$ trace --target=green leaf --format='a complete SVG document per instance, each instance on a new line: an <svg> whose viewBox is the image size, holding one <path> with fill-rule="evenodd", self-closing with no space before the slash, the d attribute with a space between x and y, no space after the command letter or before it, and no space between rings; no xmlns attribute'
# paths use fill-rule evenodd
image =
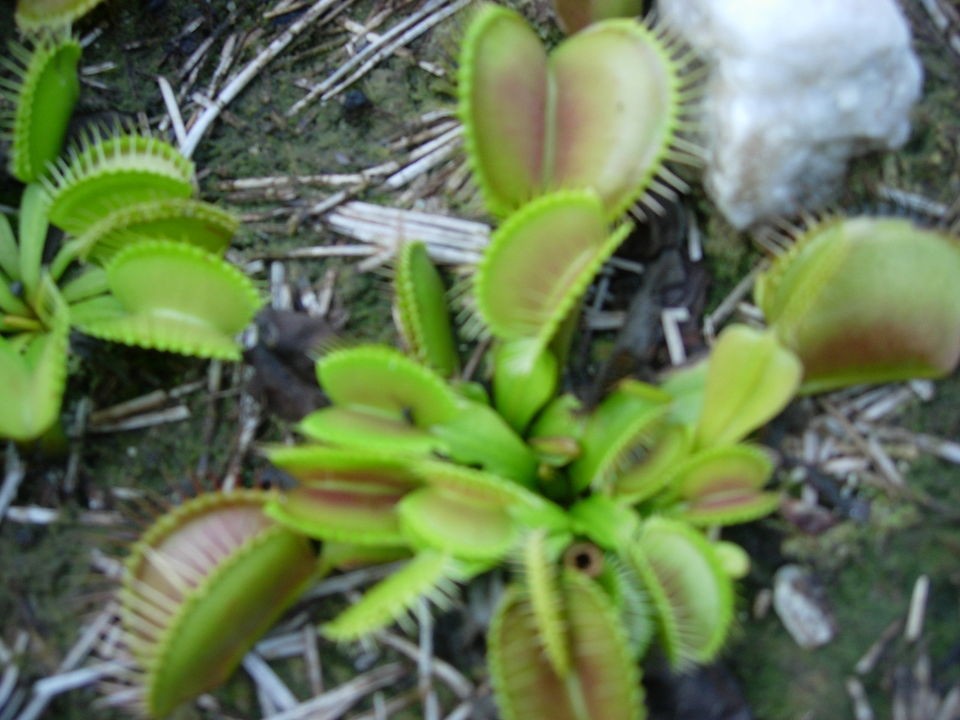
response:
<svg viewBox="0 0 960 720"><path fill-rule="evenodd" d="M267 505L265 512L277 521L314 538L366 546L388 546L407 545L407 540L401 532L396 507L406 495L420 486L419 480L407 467L406 458L367 449L360 451L312 445L295 447L267 447L266 452L271 462L295 478L299 486L279 496Z"/></svg>
<svg viewBox="0 0 960 720"><path fill-rule="evenodd" d="M71 305L75 303L86 301L109 292L109 285L106 273L103 269L88 266L61 286L60 290L65 302Z"/></svg>
<svg viewBox="0 0 960 720"><path fill-rule="evenodd" d="M448 308L445 289L439 274L429 258L425 244L419 242L403 243L398 252L398 259L394 281L395 295L394 306L399 328L406 345L415 356L424 363L446 377L454 376L459 370L459 361Z"/></svg>
<svg viewBox="0 0 960 720"><path fill-rule="evenodd" d="M692 434L703 412L704 392L707 378L708 360L704 359L693 364L669 372L659 388L672 397L670 412L670 420L689 429Z"/></svg>
<svg viewBox="0 0 960 720"><path fill-rule="evenodd" d="M779 342L772 332L761 332L743 325L731 325L722 332L712 349L708 364L702 411L696 430L696 445L701 448L736 442L777 415L793 397L799 385L803 369L797 357Z"/></svg>
<svg viewBox="0 0 960 720"><path fill-rule="evenodd" d="M124 584L120 593L121 613L126 642L141 665L145 711L156 717L167 717L177 706L221 684L235 669L244 655L295 598L314 574L317 559L307 539L275 524L260 512L267 495L253 490L200 495L160 518L134 546L125 566Z"/></svg>
<svg viewBox="0 0 960 720"><path fill-rule="evenodd" d="M558 559L548 545L546 531L537 529L529 534L523 546L523 563L525 587L536 625L537 634L554 673L560 677L566 677L571 669L570 642L563 599L558 576Z"/></svg>
<svg viewBox="0 0 960 720"><path fill-rule="evenodd" d="M773 463L767 452L757 447L746 445L716 446L696 454L677 467L671 479L671 488L676 505L669 512L695 525L726 525L747 522L764 516L775 510L779 503L779 494L761 491L773 472Z"/></svg>
<svg viewBox="0 0 960 720"><path fill-rule="evenodd" d="M573 532L587 537L605 550L616 550L629 544L636 534L639 524L639 518L633 510L604 495L594 494L575 502L568 511L572 521Z"/></svg>
<svg viewBox="0 0 960 720"><path fill-rule="evenodd" d="M104 0L17 0L15 15L15 20L18 28L24 31L35 31L45 29L58 30L66 27L90 11Z"/></svg>
<svg viewBox="0 0 960 720"><path fill-rule="evenodd" d="M463 43L459 70L460 115L465 127L467 154L492 213L504 217L535 197L555 189L593 188L602 200L605 217L614 218L640 196L662 166L663 158L674 139L679 110L678 69L654 34L637 21L612 20L595 25L560 44L548 58L539 39L517 12L488 4L480 9L470 26Z"/></svg>
<svg viewBox="0 0 960 720"><path fill-rule="evenodd" d="M576 397L570 394L565 394L556 398L547 405L534 423L527 437L528 444L537 451L540 461L555 466L562 466L577 458L581 452L581 441L589 417L582 409L582 405Z"/></svg>
<svg viewBox="0 0 960 720"><path fill-rule="evenodd" d="M44 247L47 239L48 221L44 192L39 185L31 184L25 188L21 199L19 223L19 276L24 285L26 296L31 301L38 291L41 273Z"/></svg>
<svg viewBox="0 0 960 720"><path fill-rule="evenodd" d="M229 244L239 225L237 218L229 212L207 202L176 197L146 200L116 208L93 224L73 241L83 259L100 264L107 264L118 251L130 244L146 239L168 240L192 244L214 254L221 254Z"/></svg>
<svg viewBox="0 0 960 720"><path fill-rule="evenodd" d="M81 52L80 42L71 37L46 34L38 37L31 53L16 45L10 46L11 54L25 63L16 89L15 108L9 168L12 175L24 183L30 183L39 179L48 166L59 155L73 109L79 94L79 80L77 68Z"/></svg>
<svg viewBox="0 0 960 720"><path fill-rule="evenodd" d="M463 559L501 561L518 539L518 526L507 510L498 503L475 499L460 491L451 491L442 487L425 487L417 490L405 496L397 508L402 529L415 546L443 551Z"/></svg>
<svg viewBox="0 0 960 720"><path fill-rule="evenodd" d="M566 317L573 309L602 265L628 234L631 225L623 224L609 236L598 197L592 191L563 191L537 199L507 219L495 233L477 269L475 280L475 300L478 313L493 335L502 340L535 339L537 351L547 346ZM530 352L531 362L539 352Z"/></svg>
<svg viewBox="0 0 960 720"><path fill-rule="evenodd" d="M301 420L298 426L299 431L312 440L359 449L374 447L381 451L420 455L447 451L447 446L444 440L401 419L385 413L368 410L358 410L340 407L327 407L310 413Z"/></svg>
<svg viewBox="0 0 960 720"><path fill-rule="evenodd" d="M11 316L15 316L19 319L33 321L34 319L34 312L16 295L11 290L14 281L9 278L0 270L0 330L6 329L5 324L12 320ZM4 314L9 316L5 319Z"/></svg>
<svg viewBox="0 0 960 720"><path fill-rule="evenodd" d="M922 229L906 219L861 217L826 221L802 234L795 246L758 279L754 296L782 344L796 353L803 365L803 392L819 392L858 383L876 383L920 377L940 377L953 371L960 359L960 249L955 238L943 231Z"/></svg>
<svg viewBox="0 0 960 720"><path fill-rule="evenodd" d="M692 434L686 426L668 426L658 434L654 443L648 447L643 447L639 458L634 454L632 464L614 477L612 485L612 493L619 501L634 504L641 502L657 494L672 481L676 467L689 453L692 443Z"/></svg>
<svg viewBox="0 0 960 720"><path fill-rule="evenodd" d="M549 350L540 348L535 340L522 339L502 343L494 351L493 357L494 367L493 386L495 403L498 411L518 433L522 433L536 414L553 395L559 381L559 368L555 357Z"/></svg>
<svg viewBox="0 0 960 720"><path fill-rule="evenodd" d="M656 611L661 643L669 661L674 668L682 670L690 664L708 662L716 656L726 638L733 615L733 592L732 583L714 549L704 537L685 523L653 516L646 521L636 542L627 555L632 565L642 578Z"/></svg>
<svg viewBox="0 0 960 720"><path fill-rule="evenodd" d="M562 28L569 34L577 32L591 24L601 20L622 17L636 17L642 15L644 11L644 5L642 0L554 0L553 4Z"/></svg>
<svg viewBox="0 0 960 720"><path fill-rule="evenodd" d="M111 306L105 302L96 306L103 314L98 319L87 309L73 318L81 331L100 338L142 347L199 356L235 360L241 354L235 336L251 322L260 302L257 292L248 278L232 265L193 246L167 241L144 241L119 252L106 269L109 286L116 303Z"/></svg>
<svg viewBox="0 0 960 720"><path fill-rule="evenodd" d="M545 182L545 130L548 120L548 75L546 54L537 35L514 11L491 4L480 6L464 37L459 64L459 113L464 126L467 155L491 213L503 217L540 194Z"/></svg>
<svg viewBox="0 0 960 720"><path fill-rule="evenodd" d="M465 579L461 567L447 554L425 549L419 553L402 568L366 592L361 600L343 612L332 621L321 626L321 631L325 637L338 642L354 641L403 619L413 608L416 602L423 598L442 608L450 605L450 597L455 590L454 581Z"/></svg>
<svg viewBox="0 0 960 720"><path fill-rule="evenodd" d="M605 590L618 610L621 622L628 636L632 655L636 662L641 662L648 650L656 632L651 602L642 580L630 562L624 559L621 553L607 553L604 559L603 567L597 581Z"/></svg>
<svg viewBox="0 0 960 720"><path fill-rule="evenodd" d="M495 695L504 720L529 720L535 718L549 718L553 720L641 720L646 717L637 666L631 655L627 638L616 612L605 594L591 579L574 572L564 572L559 582L563 603L569 645L570 671L564 676L557 674L544 651L535 614L528 597L515 588L508 589L496 611L488 635L489 661Z"/></svg>
<svg viewBox="0 0 960 720"><path fill-rule="evenodd" d="M450 495L461 498L466 502L477 502L505 509L510 515L531 527L547 527L553 529L566 529L568 524L566 516L560 508L543 499L538 495L510 480L492 473L434 460L417 460L411 463L410 468L424 484L443 489Z"/></svg>
<svg viewBox="0 0 960 720"><path fill-rule="evenodd" d="M642 457L648 454L658 438L661 430L661 422L668 410L669 396L652 386L637 381L627 380L607 396L589 418L581 442L583 450L581 455L570 467L570 475L577 489L606 486L613 481L616 474L638 463Z"/></svg>
<svg viewBox="0 0 960 720"><path fill-rule="evenodd" d="M434 425L448 421L458 413L460 402L456 394L438 374L404 355L396 349L380 345L367 345L328 352L317 364L317 374L321 386L336 406L381 416L425 431Z"/></svg>
<svg viewBox="0 0 960 720"><path fill-rule="evenodd" d="M0 436L20 441L32 440L44 433L58 418L67 375L68 333L69 328L65 312L55 316L51 330L31 338L22 350L14 343L0 335L0 399Z"/></svg>
<svg viewBox="0 0 960 720"><path fill-rule="evenodd" d="M4 273L12 280L20 280L20 265L18 245L8 218L4 214L0 213L0 270Z"/></svg>
<svg viewBox="0 0 960 720"><path fill-rule="evenodd" d="M536 479L537 459L531 450L498 413L487 405L462 399L460 411L450 419L431 428L431 436L442 445L442 452L460 464L475 466L510 479L524 486L532 487Z"/></svg>
<svg viewBox="0 0 960 720"><path fill-rule="evenodd" d="M119 135L105 139L95 133L70 152L68 161L60 160L43 183L50 198L49 216L55 225L75 235L81 234L112 211L135 203L163 198L186 198L192 195L194 187L194 165L172 146L156 138L133 135Z"/></svg>

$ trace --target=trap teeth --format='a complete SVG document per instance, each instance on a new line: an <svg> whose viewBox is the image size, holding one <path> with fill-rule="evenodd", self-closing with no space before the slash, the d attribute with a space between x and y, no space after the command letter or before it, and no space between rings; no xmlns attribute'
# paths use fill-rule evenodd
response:
<svg viewBox="0 0 960 720"><path fill-rule="evenodd" d="M78 64L81 53L80 42L68 36L58 38L50 35L39 38L31 50L15 45L11 49L11 55L19 60L22 66L7 63L20 76L17 82L3 84L5 93L15 105L11 125L8 129L11 143L9 170L15 177L25 183L36 181L59 155L72 111L79 94Z"/></svg>
<svg viewBox="0 0 960 720"><path fill-rule="evenodd" d="M299 594L316 569L316 555L307 539L265 517L261 509L272 494L258 491L203 494L159 518L134 546L126 565L120 600L125 642L138 663L142 685L141 711L153 717L165 717L179 705L222 683L235 668L247 650Z"/></svg>

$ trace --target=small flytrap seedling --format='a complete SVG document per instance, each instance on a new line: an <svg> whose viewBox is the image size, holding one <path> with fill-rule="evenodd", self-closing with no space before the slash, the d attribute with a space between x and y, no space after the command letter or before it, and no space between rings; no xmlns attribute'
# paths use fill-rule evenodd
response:
<svg viewBox="0 0 960 720"><path fill-rule="evenodd" d="M406 243L397 250L394 312L406 352L378 344L332 350L317 362L317 378L332 403L299 422L305 445L267 447L264 452L297 483L265 500L257 521L320 541L317 574L385 560L408 560L350 607L320 627L327 639L343 642L359 639L407 616L425 600L444 609L459 584L499 566L512 574L488 631L489 664L497 701L505 720L635 720L646 716L639 668L654 644L675 670L713 660L722 649L734 616L734 581L749 569L745 552L719 535L721 527L761 518L778 507L779 494L767 488L775 462L748 437L782 410L803 385L806 389L948 371L957 361L959 269L955 239L896 220L831 221L815 228L758 281L757 300L771 321L769 330L732 324L719 335L708 357L670 374L658 385L626 379L592 408L562 388L560 372L582 298L599 270L631 229L615 217L660 178L680 112L677 73L657 34L632 19L596 23L548 55L519 16L501 7L484 6L468 30L461 63L461 104L470 158L493 214L505 216L474 273L468 300L477 326L490 342L482 381L464 381L442 280L421 243ZM133 646L146 642L140 695L156 698L171 681L189 674L199 656L209 667L202 681L175 695L178 701L209 686L236 664L238 648L254 642L252 631L227 650L222 641L235 619L227 613L210 633L210 648L189 644L183 654L159 651L170 623L196 627L211 617L169 592L145 641L139 618L127 623ZM259 580L238 573L230 582L203 587L211 607L226 608ZM124 591L128 619L145 602ZM128 585L139 582L137 552L128 565ZM870 345L870 354L843 342L850 336ZM935 329L916 328L931 313ZM170 706L147 705L156 714Z"/></svg>
<svg viewBox="0 0 960 720"><path fill-rule="evenodd" d="M24 441L39 436L57 420L65 385L69 327L99 338L142 347L212 358L238 360L241 352L234 336L249 323L261 301L249 280L221 257L237 227L236 218L216 206L195 199L194 165L165 141L125 131L91 131L58 160L66 126L77 94L78 42L59 32L36 42L32 54L18 48L13 55L20 61L19 80L6 86L16 109L10 119L11 173L27 185L22 196L16 236L6 216L0 217L0 436ZM50 224L66 233L57 246L47 248Z"/></svg>

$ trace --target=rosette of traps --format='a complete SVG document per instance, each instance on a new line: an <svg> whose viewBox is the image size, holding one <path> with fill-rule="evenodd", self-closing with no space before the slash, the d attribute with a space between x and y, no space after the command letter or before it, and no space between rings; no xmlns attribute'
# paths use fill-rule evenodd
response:
<svg viewBox="0 0 960 720"><path fill-rule="evenodd" d="M69 328L115 342L191 355L236 360L241 355L235 336L249 323L261 301L250 280L221 257L239 224L230 212L196 199L194 165L166 141L131 132L91 130L61 158L61 146L76 96L80 45L62 30L39 36L31 51L15 46L17 79L5 87L15 107L6 124L11 142L11 172L27 184L16 221L17 233L5 215L0 224L0 437L28 440L40 435L56 421L65 387ZM55 246L47 241L51 224L65 233Z"/></svg>
<svg viewBox="0 0 960 720"><path fill-rule="evenodd" d="M709 359L672 377L661 387L626 380L592 410L559 389L556 360L547 360L558 330L618 237L609 233L599 200L589 192L564 191L539 198L506 221L481 262L473 288L478 317L494 340L484 384L449 378L449 352L459 347L447 318L443 292L422 245L400 249L420 259L397 262L395 315L412 354L382 346L364 345L333 350L317 362L317 375L332 404L305 417L298 427L309 442L295 447L267 447L267 457L297 483L265 506L268 517L321 542L321 564L327 571L390 558L409 560L320 630L338 642L363 638L393 622L404 624L424 598L441 611L449 606L457 584L497 567L510 568L515 577L498 605L488 638L490 669L503 717L636 718L645 715L638 663L655 641L676 669L714 658L724 643L733 617L733 579L745 572L746 556L735 545L707 538L706 528L750 521L770 513L779 502L778 494L765 489L774 465L765 451L742 440L783 408L800 384L800 364L767 333L737 326L723 332ZM550 238L558 242L556 267L509 259L511 251L523 258L524 246L547 248ZM492 296L484 281L510 295L508 301ZM431 363L432 346L444 348L442 363Z"/></svg>

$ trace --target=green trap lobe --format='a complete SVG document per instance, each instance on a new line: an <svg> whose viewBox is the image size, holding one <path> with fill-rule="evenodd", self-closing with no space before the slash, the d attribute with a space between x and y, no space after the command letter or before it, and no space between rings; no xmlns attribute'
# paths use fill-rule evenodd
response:
<svg viewBox="0 0 960 720"><path fill-rule="evenodd" d="M468 155L491 212L501 217L538 195L544 181L545 126L547 122L548 94L547 57L539 39L526 22L512 11L490 4L480 8L465 37L460 62L460 115L464 123Z"/></svg>

